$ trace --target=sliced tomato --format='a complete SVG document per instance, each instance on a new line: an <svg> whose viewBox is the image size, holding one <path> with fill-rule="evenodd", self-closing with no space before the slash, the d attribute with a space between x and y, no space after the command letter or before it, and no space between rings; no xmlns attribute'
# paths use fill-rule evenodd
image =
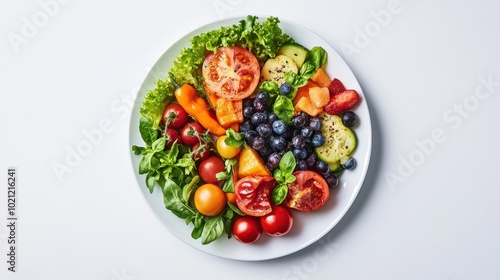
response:
<svg viewBox="0 0 500 280"><path fill-rule="evenodd" d="M276 180L271 176L246 176L236 182L234 189L235 189L235 195L236 203L239 208L244 214L258 217L263 216L272 212L271 197L271 191L277 184Z"/></svg>
<svg viewBox="0 0 500 280"><path fill-rule="evenodd" d="M329 197L329 188L327 183L320 174L314 171L304 170L294 172L293 175L297 178L294 182L288 185L288 192L283 204L288 207L305 212L316 210L324 205L327 201Z"/></svg>
<svg viewBox="0 0 500 280"><path fill-rule="evenodd" d="M202 68L202 73L205 83L205 88L210 92L215 94L220 97L227 98L234 100L241 100L251 95L257 87L260 76L260 68L259 63L255 56L247 50L238 46L232 47L220 47L216 53L210 53L204 60Z"/></svg>

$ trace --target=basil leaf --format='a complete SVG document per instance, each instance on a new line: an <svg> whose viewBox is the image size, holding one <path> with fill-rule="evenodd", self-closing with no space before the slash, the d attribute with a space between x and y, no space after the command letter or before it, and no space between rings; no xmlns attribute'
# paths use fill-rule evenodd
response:
<svg viewBox="0 0 500 280"><path fill-rule="evenodd" d="M288 187L284 184L280 184L280 185L274 188L272 192L272 199L274 204L278 205L282 203L286 197L288 192Z"/></svg>
<svg viewBox="0 0 500 280"><path fill-rule="evenodd" d="M149 172L149 166L150 160L153 155L153 154L149 153L151 154L147 154L142 157L139 163L138 170L139 174L145 174Z"/></svg>
<svg viewBox="0 0 500 280"><path fill-rule="evenodd" d="M285 153L281 159L279 165L279 169L283 171L286 175L291 174L294 170L296 165L296 161L294 156L292 152L290 151L289 151Z"/></svg>
<svg viewBox="0 0 500 280"><path fill-rule="evenodd" d="M203 219L201 219L201 223L197 225L195 221L195 226L192 231L191 236L193 239L197 239L201 237L204 228L204 224ZM196 219L195 220L196 222Z"/></svg>
<svg viewBox="0 0 500 280"><path fill-rule="evenodd" d="M280 169L275 169L273 175L273 176L279 184L284 183L285 179L285 177L282 170Z"/></svg>
<svg viewBox="0 0 500 280"><path fill-rule="evenodd" d="M245 143L244 140L243 134L235 132L233 129L229 128L226 131L227 138L223 141L229 146L238 147Z"/></svg>
<svg viewBox="0 0 500 280"><path fill-rule="evenodd" d="M189 207L186 200L184 200L181 188L173 181L167 178L165 184L162 188L164 200L165 207L169 210L174 214L180 218L185 219L192 215L195 215L196 212Z"/></svg>
<svg viewBox="0 0 500 280"><path fill-rule="evenodd" d="M156 171L152 170L151 171L150 170L146 176L146 184L151 194L152 192L153 194L154 187L156 183L160 176Z"/></svg>
<svg viewBox="0 0 500 280"><path fill-rule="evenodd" d="M306 78L293 72L286 72L284 76L287 83L289 83L295 89L303 86L307 84L308 80L308 78ZM294 95L290 98L292 99L296 96Z"/></svg>
<svg viewBox="0 0 500 280"><path fill-rule="evenodd" d="M232 211L241 216L245 216L245 214L235 205L229 202L227 202L227 204Z"/></svg>
<svg viewBox="0 0 500 280"><path fill-rule="evenodd" d="M279 95L279 88L278 84L272 81L266 81L262 83L259 88L260 91L264 91L268 93L270 97L271 101Z"/></svg>
<svg viewBox="0 0 500 280"><path fill-rule="evenodd" d="M140 146L133 145L132 147L132 151L133 151L135 155L139 155L143 154L144 155L147 151L147 149L143 147L138 147Z"/></svg>
<svg viewBox="0 0 500 280"><path fill-rule="evenodd" d="M151 145L152 150L157 152L162 151L165 149L165 144L167 139L163 137L154 141Z"/></svg>
<svg viewBox="0 0 500 280"><path fill-rule="evenodd" d="M273 107L273 111L278 117L278 118L283 120L288 123L290 122L294 114L294 110L292 101L288 98L283 96L284 95L279 95L276 99L275 103Z"/></svg>
<svg viewBox="0 0 500 280"><path fill-rule="evenodd" d="M146 117L142 117L140 118L139 129L141 137L148 146L151 146L154 141L158 138L158 130L155 129L152 122L147 118Z"/></svg>
<svg viewBox="0 0 500 280"><path fill-rule="evenodd" d="M205 223L201 236L201 243L204 245L208 244L220 237L224 231L224 223L223 219L222 214L212 217L206 217L205 219Z"/></svg>

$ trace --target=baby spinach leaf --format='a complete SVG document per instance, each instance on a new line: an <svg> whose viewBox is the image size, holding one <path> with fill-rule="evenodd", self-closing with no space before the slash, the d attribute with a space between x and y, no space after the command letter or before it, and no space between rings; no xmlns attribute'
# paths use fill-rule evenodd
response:
<svg viewBox="0 0 500 280"><path fill-rule="evenodd" d="M201 243L204 245L208 244L220 237L224 231L224 227L223 214L219 214L219 215L212 217L206 217L205 219L205 223L201 236Z"/></svg>

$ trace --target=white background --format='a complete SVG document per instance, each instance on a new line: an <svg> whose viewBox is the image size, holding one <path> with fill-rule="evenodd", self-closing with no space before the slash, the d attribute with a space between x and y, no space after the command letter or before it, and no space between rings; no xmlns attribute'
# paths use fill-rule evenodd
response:
<svg viewBox="0 0 500 280"><path fill-rule="evenodd" d="M48 13L43 7L49 0L21 1L2 0L0 6L0 114L1 143L0 240L0 279L101 279L106 280L193 279L197 277L208 279L429 279L443 280L500 279L500 212L498 174L498 128L500 97L500 42L498 35L500 5L493 1L398 1L379 0L299 1L199 0L172 4L165 1L59 1ZM373 149L368 175L354 204L338 225L320 241L297 253L274 260L257 262L234 261L208 255L185 244L166 230L154 216L142 197L130 164L128 141L128 129L131 101L152 65L167 48L186 33L213 21L246 14L273 15L303 25L328 41L347 62L360 82L370 109L373 131ZM16 167L18 179L17 206L18 228L17 273L7 271L7 167ZM83 134L107 125L102 138L91 151L59 178L52 167L56 162L66 164L68 154L87 138ZM416 143L428 143L436 131L442 133L440 141L422 148Z"/></svg>

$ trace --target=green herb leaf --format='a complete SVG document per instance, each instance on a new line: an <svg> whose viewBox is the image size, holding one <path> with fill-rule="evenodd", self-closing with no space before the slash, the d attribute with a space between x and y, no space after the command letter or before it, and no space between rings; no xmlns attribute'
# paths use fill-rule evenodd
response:
<svg viewBox="0 0 500 280"><path fill-rule="evenodd" d="M288 187L284 184L280 184L282 185L279 185L272 190L272 199L274 204L278 205L282 203L286 197L288 192Z"/></svg>
<svg viewBox="0 0 500 280"><path fill-rule="evenodd" d="M282 95L277 96L277 97L273 107L273 112L281 119L288 123L290 122L294 114L294 109L292 101L288 98Z"/></svg>
<svg viewBox="0 0 500 280"><path fill-rule="evenodd" d="M296 161L294 156L292 152L291 151L287 151L282 157L279 164L279 168L286 174L291 174L294 170L296 165Z"/></svg>
<svg viewBox="0 0 500 280"><path fill-rule="evenodd" d="M140 134L145 143L149 146L151 146L154 141L158 138L158 131L157 129L153 127L153 123L147 118L145 117L141 117L140 119L139 128Z"/></svg>
<svg viewBox="0 0 500 280"><path fill-rule="evenodd" d="M238 147L245 144L243 133L239 133L230 128L229 127L226 131L227 138L223 141L229 146Z"/></svg>
<svg viewBox="0 0 500 280"><path fill-rule="evenodd" d="M308 81L308 78L304 78L304 77L297 74L293 72L286 72L284 77L285 77L286 82L290 84L295 90L298 88L306 85ZM295 91L295 95L294 95L290 98L292 99L295 97L296 93Z"/></svg>
<svg viewBox="0 0 500 280"><path fill-rule="evenodd" d="M197 184L199 180L199 176L194 176L196 177L193 177L190 183L183 187L185 188L181 189L183 190L183 198L185 201L189 201L190 200L193 193L197 186L195 185Z"/></svg>
<svg viewBox="0 0 500 280"><path fill-rule="evenodd" d="M178 217L184 219L188 218L190 215L194 215L197 213L187 205L187 201L183 197L182 189L173 181L167 178L165 184L162 188L164 200L165 207Z"/></svg>
<svg viewBox="0 0 500 280"><path fill-rule="evenodd" d="M227 204L232 211L241 216L245 216L245 214L235 205L229 202L227 202Z"/></svg>
<svg viewBox="0 0 500 280"><path fill-rule="evenodd" d="M145 155L143 154L147 153L147 149L143 147L138 147L140 146L133 145L132 147L132 151L133 151L135 155L142 155L140 154Z"/></svg>
<svg viewBox="0 0 500 280"><path fill-rule="evenodd" d="M201 236L201 243L204 245L208 244L220 237L224 231L224 227L223 214L219 214L219 215L212 217L206 217L205 219L205 223Z"/></svg>

